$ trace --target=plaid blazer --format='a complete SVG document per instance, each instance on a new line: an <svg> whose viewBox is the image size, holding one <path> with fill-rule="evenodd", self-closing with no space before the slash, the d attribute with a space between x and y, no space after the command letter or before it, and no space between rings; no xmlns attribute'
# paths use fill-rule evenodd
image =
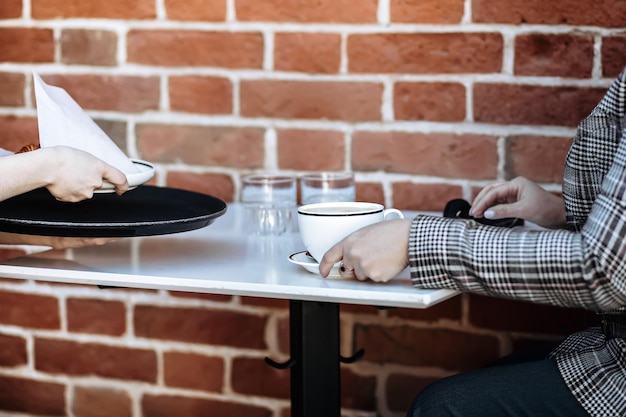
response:
<svg viewBox="0 0 626 417"><path fill-rule="evenodd" d="M409 246L409 261L413 285L422 288L449 288L461 291L559 306L580 307L599 312L620 312L626 314L626 179L626 69L612 84L605 96L588 117L580 124L567 157L563 186L568 230L520 230L489 227L472 221L424 216L417 216L412 224ZM560 372L574 396L591 416L626 416L626 340L618 338L607 340L598 327L571 335L551 356L556 359Z"/></svg>

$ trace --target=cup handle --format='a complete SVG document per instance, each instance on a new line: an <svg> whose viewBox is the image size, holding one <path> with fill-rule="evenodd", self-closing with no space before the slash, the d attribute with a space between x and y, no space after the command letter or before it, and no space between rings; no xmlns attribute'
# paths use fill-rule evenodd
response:
<svg viewBox="0 0 626 417"><path fill-rule="evenodd" d="M403 219L404 217L403 213L399 210L394 208L388 208L390 209L385 209L383 212L383 219L387 221L389 216L394 216L390 218L394 218Z"/></svg>

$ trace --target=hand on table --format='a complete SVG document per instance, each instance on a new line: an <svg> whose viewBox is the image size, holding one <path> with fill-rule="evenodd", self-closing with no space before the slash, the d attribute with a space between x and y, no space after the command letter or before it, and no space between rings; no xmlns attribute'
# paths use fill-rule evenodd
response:
<svg viewBox="0 0 626 417"><path fill-rule="evenodd" d="M327 277L333 265L337 262L342 261L342 268L339 273L345 278L355 278L359 280L369 279L379 282L385 282L390 280L400 273L408 264L408 243L412 219L397 219L384 221L358 230L335 245L325 254L320 263L320 273L323 277Z"/></svg>
<svg viewBox="0 0 626 417"><path fill-rule="evenodd" d="M547 191L533 182L523 177L518 177L510 181L491 184L482 189L476 197L470 210L469 215L476 217L484 217L490 219L513 217L521 218L537 224L543 227L556 228L566 223L563 199Z"/></svg>

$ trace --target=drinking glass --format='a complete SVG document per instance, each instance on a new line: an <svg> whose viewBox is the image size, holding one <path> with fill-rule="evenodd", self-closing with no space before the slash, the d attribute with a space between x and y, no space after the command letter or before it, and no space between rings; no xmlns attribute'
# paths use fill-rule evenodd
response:
<svg viewBox="0 0 626 417"><path fill-rule="evenodd" d="M303 205L307 204L327 202L351 202L355 201L355 184L353 172L317 172L303 175L300 180L301 201Z"/></svg>
<svg viewBox="0 0 626 417"><path fill-rule="evenodd" d="M263 174L248 175L242 179L241 201L245 211L245 219L248 232L260 236L279 235L291 231L296 203L296 180L294 176L283 174Z"/></svg>

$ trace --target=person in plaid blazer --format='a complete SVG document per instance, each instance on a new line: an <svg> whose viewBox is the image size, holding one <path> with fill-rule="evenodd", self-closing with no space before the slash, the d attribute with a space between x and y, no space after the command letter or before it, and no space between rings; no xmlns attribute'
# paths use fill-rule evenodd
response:
<svg viewBox="0 0 626 417"><path fill-rule="evenodd" d="M419 394L407 415L412 417L425 416L626 416L626 68L612 84L603 99L579 126L566 160L562 199L523 178L488 186L477 195L470 212L473 216L491 218L520 217L548 228L540 230L509 229L483 225L471 220L453 219L420 215L413 219L393 220L368 227L356 232L329 250L320 264L320 273L326 277L335 262L342 261L341 274L346 277L387 281L409 265L414 286L421 288L450 288L458 291L567 307L580 307L597 312L603 317L603 325L571 335L546 357L505 364L462 373L437 381Z"/></svg>

